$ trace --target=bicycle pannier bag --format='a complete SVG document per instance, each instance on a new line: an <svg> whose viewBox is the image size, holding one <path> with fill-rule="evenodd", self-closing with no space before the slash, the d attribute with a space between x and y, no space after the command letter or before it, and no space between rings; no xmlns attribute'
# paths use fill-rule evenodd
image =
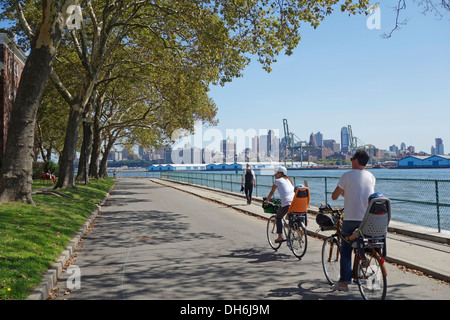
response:
<svg viewBox="0 0 450 320"><path fill-rule="evenodd" d="M331 214L327 213L319 212L316 216L316 221L318 225L319 225L322 231L328 230L332 230L336 228L335 221Z"/></svg>

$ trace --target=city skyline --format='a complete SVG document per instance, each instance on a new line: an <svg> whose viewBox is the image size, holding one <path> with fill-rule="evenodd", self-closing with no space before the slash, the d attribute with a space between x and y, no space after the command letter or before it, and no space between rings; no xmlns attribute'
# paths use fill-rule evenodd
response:
<svg viewBox="0 0 450 320"><path fill-rule="evenodd" d="M288 119L290 131L294 133L302 140L307 140L310 134L319 130L326 137L333 137L338 141L340 128L351 125L355 136L367 144L372 144L382 149L387 149L393 144L400 145L403 141L407 146L414 145L417 151L430 152L435 138L440 137L445 142L450 140L448 121L450 117L450 61L446 55L450 50L449 24L448 15L441 19L423 13L423 8L410 1L406 10L402 11L400 19L408 18L408 23L395 31L390 39L382 38L383 34L391 31L395 22L395 13L390 6L396 4L380 3L381 19L381 29L367 29L366 22L368 17L364 15L349 16L336 11L328 17L315 29L302 25L302 39L292 56L280 55L269 74L264 71L255 59L243 72L243 76L222 87L212 85L210 93L218 108L218 130L229 128L271 128L283 133L283 119Z"/></svg>
<svg viewBox="0 0 450 320"><path fill-rule="evenodd" d="M194 147L201 148L207 148L216 151L221 151L221 142L228 139L235 140L237 143L236 150L238 153L243 152L245 148L252 148L252 139L256 136L260 137L267 135L269 131L273 131L280 142L284 139L284 132L277 129L249 129L245 130L240 128L233 128L227 129L223 132L216 127L205 127L198 123L194 134L185 136L175 142L170 146L174 149L181 148L187 143ZM368 143L365 145L372 145L378 149L388 151L394 146L397 146L399 150L404 150L413 147L415 153L419 153L423 152L430 155L434 154L433 149L437 149L437 139L439 139L443 153L445 150L445 140L440 137L435 137L430 143L428 150L419 150L414 144L410 144L404 141L391 141L386 148L373 144ZM317 134L321 134L321 141L333 140L340 145L340 152L344 147L344 154L346 146L342 144L342 130L349 127L342 127L338 133L334 136L327 136L322 133L322 130L313 131L309 134L307 139L302 139L295 142L301 141L307 144L310 142L310 137L313 133L317 142ZM363 143L356 136L352 136L360 143ZM257 135L257 131L262 134ZM404 143L404 148L401 147ZM349 149L350 143L347 147Z"/></svg>

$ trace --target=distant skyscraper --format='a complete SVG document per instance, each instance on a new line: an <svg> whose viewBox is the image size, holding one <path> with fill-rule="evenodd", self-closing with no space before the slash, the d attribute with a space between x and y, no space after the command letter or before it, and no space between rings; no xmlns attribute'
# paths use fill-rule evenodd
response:
<svg viewBox="0 0 450 320"><path fill-rule="evenodd" d="M406 150L406 145L403 141L400 146L400 150Z"/></svg>
<svg viewBox="0 0 450 320"><path fill-rule="evenodd" d="M317 147L322 148L323 146L323 135L319 132L318 131L315 135L315 139L316 141Z"/></svg>
<svg viewBox="0 0 450 320"><path fill-rule="evenodd" d="M348 128L346 127L342 127L341 132L341 152L345 154L349 152L350 142Z"/></svg>
<svg viewBox="0 0 450 320"><path fill-rule="evenodd" d="M275 153L276 142L275 139L276 139L274 130L268 130L267 141L267 153L270 157L271 156Z"/></svg>
<svg viewBox="0 0 450 320"><path fill-rule="evenodd" d="M309 144L312 146L317 147L317 145L315 137L316 136L312 133L311 132Z"/></svg>
<svg viewBox="0 0 450 320"><path fill-rule="evenodd" d="M223 154L225 161L225 162L230 163L234 162L234 160L236 152L236 146L234 141L229 138L225 139L227 140L222 140L221 145L221 150L220 150Z"/></svg>
<svg viewBox="0 0 450 320"><path fill-rule="evenodd" d="M444 149L443 140L440 138L436 138L435 141L435 151L437 155L444 155Z"/></svg>

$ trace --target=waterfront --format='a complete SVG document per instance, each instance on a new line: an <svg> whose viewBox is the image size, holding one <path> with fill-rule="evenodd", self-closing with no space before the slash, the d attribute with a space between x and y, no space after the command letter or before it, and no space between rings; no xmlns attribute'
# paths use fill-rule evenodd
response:
<svg viewBox="0 0 450 320"><path fill-rule="evenodd" d="M391 199L393 220L430 227L439 230L450 230L450 168L442 168L438 169L368 169L377 178L376 191L382 193L387 197ZM162 172L128 171L124 170L117 173L117 177L160 177L197 184L229 191L239 192L242 178L242 171L204 171ZM294 181L294 185L307 184L310 189L312 206L318 206L322 203L329 203L333 206L343 206L343 199L332 201L330 195L342 174L350 169L315 170L288 170L288 174ZM257 186L252 195L258 197L263 197L267 196L273 183L273 170L269 169L255 170Z"/></svg>

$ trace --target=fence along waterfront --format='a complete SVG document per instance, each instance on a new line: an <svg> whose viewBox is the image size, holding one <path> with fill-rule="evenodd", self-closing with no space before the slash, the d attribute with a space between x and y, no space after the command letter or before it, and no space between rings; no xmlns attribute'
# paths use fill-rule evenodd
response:
<svg viewBox="0 0 450 320"><path fill-rule="evenodd" d="M445 230L450 230L450 180L428 179L377 178L376 191L382 193L391 200L392 212L392 220L432 228L438 231ZM242 177L242 172L235 173L193 172L182 171L184 172L161 172L160 177L209 187L232 192L240 192ZM301 184L309 187L311 195L311 205L317 206L321 203L329 203L333 206L343 206L343 198L331 202L331 195L340 177L326 176L305 176L290 176L293 180L295 185ZM256 188L253 192L253 196L264 197L268 195L275 178L271 175L260 175L256 174Z"/></svg>

